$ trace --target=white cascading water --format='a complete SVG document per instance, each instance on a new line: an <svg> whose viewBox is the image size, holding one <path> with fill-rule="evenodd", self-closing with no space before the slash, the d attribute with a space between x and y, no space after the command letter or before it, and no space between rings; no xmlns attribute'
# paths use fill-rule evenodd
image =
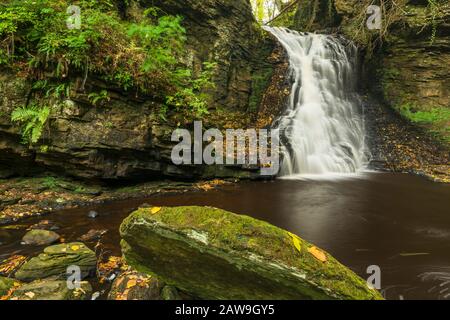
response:
<svg viewBox="0 0 450 320"><path fill-rule="evenodd" d="M352 44L330 35L310 34L303 34L283 28L265 28L277 37L287 51L290 62L290 73L293 81L291 95L285 114L277 120L275 126L279 128L282 147L283 162L280 169L280 176L305 175L318 175L322 176L355 173L361 170L367 161L365 154L364 127L357 90L357 48Z"/></svg>

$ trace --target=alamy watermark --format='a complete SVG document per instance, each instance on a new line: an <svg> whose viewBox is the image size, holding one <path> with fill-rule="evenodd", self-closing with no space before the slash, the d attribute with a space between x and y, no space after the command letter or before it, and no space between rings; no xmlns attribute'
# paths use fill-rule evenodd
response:
<svg viewBox="0 0 450 320"><path fill-rule="evenodd" d="M367 267L366 272L366 273L370 275L367 280L367 284L369 288L380 290L381 288L381 268L377 265L371 265Z"/></svg>
<svg viewBox="0 0 450 320"><path fill-rule="evenodd" d="M68 29L81 29L81 9L79 6L75 5L71 5L67 8L66 13L71 16L69 16L66 21L66 25Z"/></svg>
<svg viewBox="0 0 450 320"><path fill-rule="evenodd" d="M82 280L81 273L81 269L79 266L75 265L70 265L72 266L68 266L66 271L67 277L66 283L69 290L73 290L80 289L81 287L81 278Z"/></svg>
<svg viewBox="0 0 450 320"><path fill-rule="evenodd" d="M382 27L382 12L380 6L375 5L371 5L367 7L366 13L371 16L369 16L366 22L366 25L369 30L380 30Z"/></svg>
<svg viewBox="0 0 450 320"><path fill-rule="evenodd" d="M173 164L178 165L199 165L203 164L210 165L259 165L261 175L266 176L272 176L277 174L279 170L279 132L276 128L271 130L265 129L226 129L225 137L219 129L209 129L203 132L203 125L201 121L194 121L193 138L190 130L184 129L176 129L172 134L171 141L179 143L172 148L171 157ZM204 147L205 142L208 144Z"/></svg>

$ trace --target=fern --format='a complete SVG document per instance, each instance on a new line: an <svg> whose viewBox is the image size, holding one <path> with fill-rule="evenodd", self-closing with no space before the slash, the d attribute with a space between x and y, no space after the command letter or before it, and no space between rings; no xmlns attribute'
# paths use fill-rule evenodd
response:
<svg viewBox="0 0 450 320"><path fill-rule="evenodd" d="M108 94L107 90L103 90L98 93L94 92L89 94L88 97L88 98L93 105L97 105L100 101L101 104L103 101L110 101L110 98Z"/></svg>
<svg viewBox="0 0 450 320"><path fill-rule="evenodd" d="M21 132L23 143L33 144L37 143L41 136L45 125L47 121L50 114L50 108L46 106L42 107L32 104L34 105L16 108L11 115L11 122L17 122L21 124Z"/></svg>
<svg viewBox="0 0 450 320"><path fill-rule="evenodd" d="M430 44L431 46L434 42L436 37L437 29L437 16L439 11L439 7L437 1L438 0L428 0L428 7L431 13L431 29L432 27L431 33L430 40Z"/></svg>

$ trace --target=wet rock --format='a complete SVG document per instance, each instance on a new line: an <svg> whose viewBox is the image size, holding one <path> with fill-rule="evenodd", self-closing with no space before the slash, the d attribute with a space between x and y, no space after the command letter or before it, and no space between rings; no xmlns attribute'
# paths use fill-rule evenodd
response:
<svg viewBox="0 0 450 320"><path fill-rule="evenodd" d="M102 229L104 230L99 230L91 229L85 234L80 237L79 240L85 242L97 240L101 239L102 236L108 232L108 230Z"/></svg>
<svg viewBox="0 0 450 320"><path fill-rule="evenodd" d="M29 230L39 229L44 230L49 230L54 231L59 229L59 226L54 223L53 221L49 220L43 220L39 222L30 226L28 229Z"/></svg>
<svg viewBox="0 0 450 320"><path fill-rule="evenodd" d="M76 191L78 193L86 195L94 196L98 196L102 194L103 192L101 188L102 187L91 187L89 188L77 188Z"/></svg>
<svg viewBox="0 0 450 320"><path fill-rule="evenodd" d="M23 244L30 245L47 245L52 244L56 242L60 239L60 236L56 233L52 231L38 229L34 229L24 234L26 235L22 238Z"/></svg>
<svg viewBox="0 0 450 320"><path fill-rule="evenodd" d="M88 217L93 219L98 217L99 216L98 212L94 211L89 211L88 216Z"/></svg>
<svg viewBox="0 0 450 320"><path fill-rule="evenodd" d="M11 177L15 175L15 172L12 170L4 168L0 168L0 179L6 179Z"/></svg>
<svg viewBox="0 0 450 320"><path fill-rule="evenodd" d="M91 300L97 300L100 296L101 294L102 293L97 291L93 293L91 297Z"/></svg>
<svg viewBox="0 0 450 320"><path fill-rule="evenodd" d="M11 300L88 300L92 293L92 288L88 281L79 282L80 288L69 289L66 281L60 280L49 280L45 279L43 280L37 280L22 286L15 290L12 295Z"/></svg>
<svg viewBox="0 0 450 320"><path fill-rule="evenodd" d="M9 290L15 286L15 284L17 284L19 283L15 280L11 278L8 278L0 276L0 297L3 296L5 296L9 291Z"/></svg>
<svg viewBox="0 0 450 320"><path fill-rule="evenodd" d="M114 281L112 285L111 290L108 296L108 300L161 300L161 292L164 286L164 283L156 277L145 274L133 270L129 270L119 275Z"/></svg>
<svg viewBox="0 0 450 320"><path fill-rule="evenodd" d="M203 299L383 299L377 291L368 288L366 282L327 253L294 235L268 223L248 217L209 207L182 207L166 208L141 208L124 220L120 228L122 252L127 264L141 272L158 275L163 281L193 296Z"/></svg>
<svg viewBox="0 0 450 320"><path fill-rule="evenodd" d="M6 198L0 199L0 208L4 208L4 207L16 204L22 199L19 197L13 197L11 198Z"/></svg>
<svg viewBox="0 0 450 320"><path fill-rule="evenodd" d="M12 237L12 236L9 231L0 229L0 243L5 243L11 239Z"/></svg>
<svg viewBox="0 0 450 320"><path fill-rule="evenodd" d="M168 285L167 285L162 289L161 294L162 301L163 300L182 300L181 296L179 295L178 291L175 287Z"/></svg>
<svg viewBox="0 0 450 320"><path fill-rule="evenodd" d="M82 243L78 242L72 242L74 243L61 244L48 247L44 249L43 253L31 259L27 262L16 272L15 277L20 280L25 281L33 281L33 280L46 278L52 276L63 279L67 277L66 271L69 266L79 266L81 273L81 278L85 278L94 272L96 267L96 257L95 253Z"/></svg>

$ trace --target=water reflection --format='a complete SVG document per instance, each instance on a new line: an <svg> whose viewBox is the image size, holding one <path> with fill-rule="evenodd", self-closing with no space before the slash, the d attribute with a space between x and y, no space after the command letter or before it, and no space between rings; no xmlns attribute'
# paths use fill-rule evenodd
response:
<svg viewBox="0 0 450 320"><path fill-rule="evenodd" d="M384 294L391 299L450 299L448 290L450 278L450 214L450 186L431 182L412 175L371 173L362 177L329 181L279 180L272 182L248 182L215 191L183 194L120 202L59 212L48 217L62 227L58 232L68 241L76 240L91 229L109 229L103 240L106 250L116 255L120 255L118 228L123 218L144 202L154 205L167 206L190 205L208 205L261 219L296 233L326 250L363 277L367 278L366 270L369 265L378 265L381 269L381 282ZM0 248L0 258L16 254L34 255L42 248L20 246L20 240L26 230L7 230L8 238ZM88 210L95 210L101 215L95 219L87 218ZM32 218L23 223L30 224L36 223L40 218Z"/></svg>

